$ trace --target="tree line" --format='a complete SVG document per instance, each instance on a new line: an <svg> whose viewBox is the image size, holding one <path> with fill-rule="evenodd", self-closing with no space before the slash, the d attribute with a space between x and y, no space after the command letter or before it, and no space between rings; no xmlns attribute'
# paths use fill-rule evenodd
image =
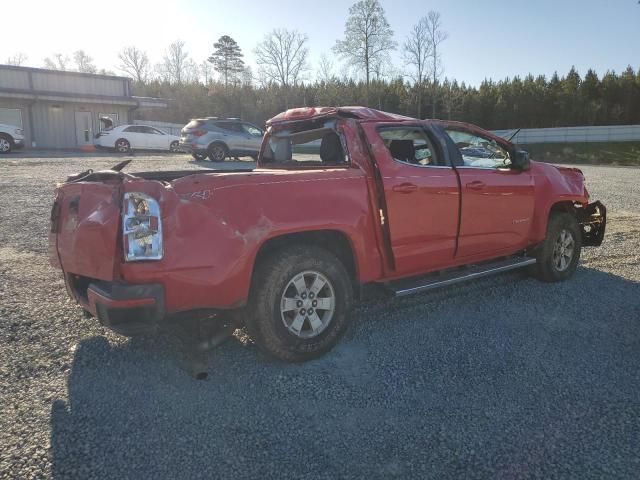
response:
<svg viewBox="0 0 640 480"><path fill-rule="evenodd" d="M600 78L592 68L583 77L573 68L565 75L513 77L497 81L488 78L476 87L444 76L441 46L448 38L439 13L431 11L418 20L399 45L378 0L359 0L350 7L342 38L336 40L331 53L343 61L342 69L325 52L314 69L309 63L308 37L299 31L280 28L269 31L254 49L257 71L245 64L243 50L231 36L223 35L214 43L211 56L199 62L191 58L184 41L176 40L166 49L160 62L153 65L146 52L132 45L119 52L119 71L132 78L134 95L172 98L171 107L162 111L139 112L138 117L182 123L193 117L214 115L240 117L259 124L285 109L300 106L335 105L362 105L419 118L429 117L467 121L492 129L640 123L640 72L629 66L623 73L607 72ZM47 68L95 73L113 73L96 67L91 57L81 49L69 56L58 53L44 60ZM405 66L400 70L391 62L391 52L399 48ZM27 59L23 53L9 58L7 63L20 64Z"/></svg>

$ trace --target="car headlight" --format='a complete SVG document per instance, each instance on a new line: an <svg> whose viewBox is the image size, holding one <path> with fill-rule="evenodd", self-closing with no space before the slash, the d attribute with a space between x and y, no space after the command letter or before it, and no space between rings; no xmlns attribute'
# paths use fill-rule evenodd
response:
<svg viewBox="0 0 640 480"><path fill-rule="evenodd" d="M143 193L132 192L124 194L123 221L123 247L126 261L155 260L162 259L163 255L162 227L159 202Z"/></svg>
<svg viewBox="0 0 640 480"><path fill-rule="evenodd" d="M14 133L17 135L23 135L23 130L19 128L17 128Z"/></svg>

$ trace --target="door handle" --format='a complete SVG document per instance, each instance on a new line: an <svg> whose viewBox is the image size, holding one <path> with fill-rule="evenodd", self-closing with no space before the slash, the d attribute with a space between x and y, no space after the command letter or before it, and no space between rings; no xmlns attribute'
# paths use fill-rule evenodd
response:
<svg viewBox="0 0 640 480"><path fill-rule="evenodd" d="M476 180L466 184L466 188L474 190L483 190L486 185L484 182Z"/></svg>
<svg viewBox="0 0 640 480"><path fill-rule="evenodd" d="M395 192L407 194L410 193L417 191L418 189L417 185L410 183L403 183L399 185L397 185L392 187L392 190Z"/></svg>

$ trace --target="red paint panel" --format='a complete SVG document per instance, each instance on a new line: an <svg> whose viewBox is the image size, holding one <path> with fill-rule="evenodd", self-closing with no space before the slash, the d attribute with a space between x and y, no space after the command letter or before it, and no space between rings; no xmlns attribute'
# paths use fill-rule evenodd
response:
<svg viewBox="0 0 640 480"><path fill-rule="evenodd" d="M528 171L488 169L463 167L457 169L460 178L462 193L461 222L457 256L464 257L483 254L490 258L498 254L515 252L527 246L534 215L534 182L532 174Z"/></svg>

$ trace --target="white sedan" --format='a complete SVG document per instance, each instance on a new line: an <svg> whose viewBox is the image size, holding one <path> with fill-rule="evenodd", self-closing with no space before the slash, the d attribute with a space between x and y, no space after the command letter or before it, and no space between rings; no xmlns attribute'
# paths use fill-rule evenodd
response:
<svg viewBox="0 0 640 480"><path fill-rule="evenodd" d="M125 153L131 150L161 150L178 151L179 137L177 136L168 134L154 127L143 125L122 125L105 129L97 134L94 141L95 148L113 148L118 152Z"/></svg>

